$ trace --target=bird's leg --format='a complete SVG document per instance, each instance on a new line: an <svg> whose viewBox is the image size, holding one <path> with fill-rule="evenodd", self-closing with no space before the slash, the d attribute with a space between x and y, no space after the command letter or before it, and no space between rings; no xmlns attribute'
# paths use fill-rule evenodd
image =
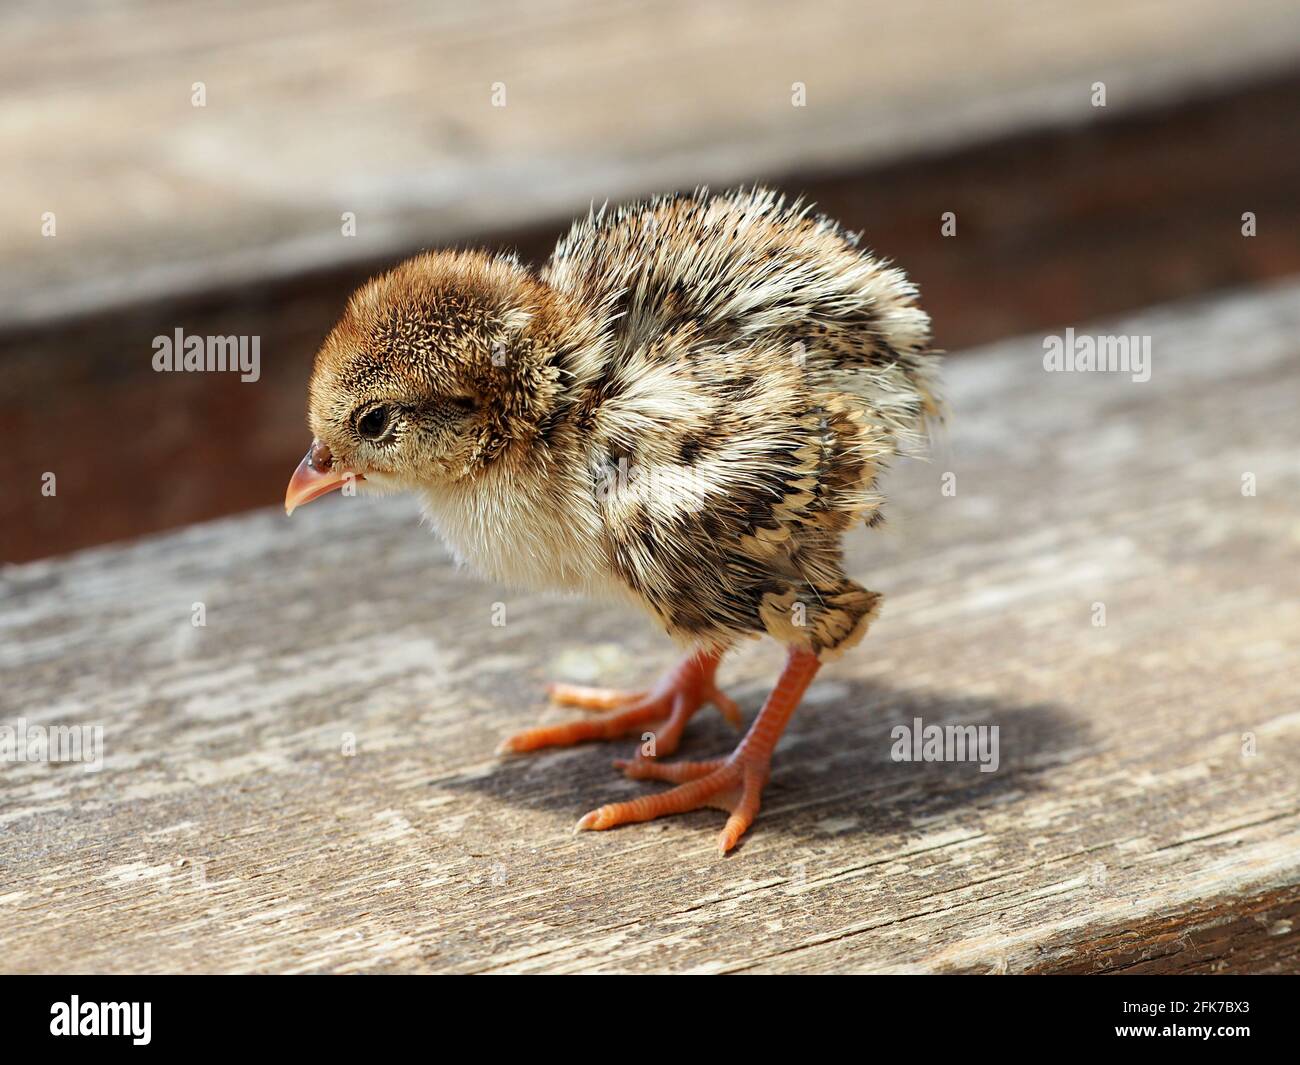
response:
<svg viewBox="0 0 1300 1065"><path fill-rule="evenodd" d="M724 760L667 764L644 758L618 763L631 778L665 780L679 785L668 791L630 801L603 806L581 818L575 830L601 830L707 806L718 806L731 814L718 840L723 854L732 849L752 822L759 809L762 790L769 776L771 755L787 723L820 666L817 656L810 651L792 649L781 675L750 730L732 754Z"/></svg>
<svg viewBox="0 0 1300 1065"><path fill-rule="evenodd" d="M555 684L549 688L551 699L556 703L609 712L585 719L529 729L509 737L498 747L501 752L525 752L545 747L566 746L589 740L615 738L643 728L649 723L663 721L655 736L655 754L675 751L686 723L700 707L712 701L732 724L739 726L741 720L738 705L716 688L715 675L722 651L700 651L690 654L648 691L630 691Z"/></svg>

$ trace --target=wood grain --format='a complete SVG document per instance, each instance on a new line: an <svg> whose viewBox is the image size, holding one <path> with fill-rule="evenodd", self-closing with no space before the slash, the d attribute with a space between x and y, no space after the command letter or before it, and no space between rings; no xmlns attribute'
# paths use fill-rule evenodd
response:
<svg viewBox="0 0 1300 1065"><path fill-rule="evenodd" d="M104 767L0 764L0 968L21 971L547 971L1295 971L1300 833L1300 484L1294 404L1300 392L1300 284L1291 283L1093 326L1089 331L1152 336L1153 377L1044 373L1041 336L994 345L950 362L951 431L931 462L894 470L889 526L851 538L851 573L887 596L883 615L863 647L824 671L778 752L764 811L740 851L724 861L713 850L722 815L706 812L602 834L570 834L587 808L640 791L608 767L626 743L499 762L490 753L501 735L538 719L545 679L643 681L671 660L666 641L625 611L514 594L454 569L407 501L328 500L287 519L270 510L124 546L4 569L0 615L0 723L103 725ZM891 728L914 720L999 726L1001 767L891 761ZM723 665L721 679L751 715L776 673L778 648L754 643ZM692 725L683 756L721 754L735 738L715 714ZM193 603L206 604L206 628L191 625ZM956 474L956 495L940 492L944 473Z"/></svg>

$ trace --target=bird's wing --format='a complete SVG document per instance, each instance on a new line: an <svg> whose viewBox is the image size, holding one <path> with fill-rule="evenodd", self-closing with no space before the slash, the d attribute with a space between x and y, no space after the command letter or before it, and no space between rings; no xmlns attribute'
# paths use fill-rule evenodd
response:
<svg viewBox="0 0 1300 1065"><path fill-rule="evenodd" d="M871 423L853 397L809 390L806 368L794 354L780 347L751 345L741 351L695 345L689 360L661 358L653 349L633 356L613 374L593 415L590 458L598 508L605 528L609 567L663 623L670 633L684 640L725 644L743 634L774 630L797 603L830 633L852 620L839 617L830 601L855 589L846 586L840 566L839 536L855 519L870 518L882 502L873 490L878 465L894 448L887 429Z"/></svg>

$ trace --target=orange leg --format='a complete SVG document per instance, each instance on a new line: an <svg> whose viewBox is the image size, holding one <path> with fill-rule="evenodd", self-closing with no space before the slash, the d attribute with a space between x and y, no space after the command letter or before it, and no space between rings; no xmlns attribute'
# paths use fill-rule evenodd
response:
<svg viewBox="0 0 1300 1065"><path fill-rule="evenodd" d="M790 718L820 666L817 656L809 651L792 649L780 678L749 731L734 752L726 760L665 764L643 758L617 764L632 778L664 780L678 784L670 790L630 801L607 805L589 813L578 822L575 830L604 830L628 823L644 821L705 806L720 806L731 814L718 840L723 854L732 849L753 821L759 809L762 790L769 776L771 755Z"/></svg>
<svg viewBox="0 0 1300 1065"><path fill-rule="evenodd" d="M739 707L716 687L715 674L722 653L717 651L701 651L687 657L665 676L653 689L643 692L552 684L549 690L551 699L558 704L609 712L595 717L525 730L505 739L498 749L501 753L517 753L555 746L567 746L588 740L609 739L635 732L654 722L665 722L655 733L655 754L667 754L676 749L686 724L700 707L711 701L737 727L741 721Z"/></svg>

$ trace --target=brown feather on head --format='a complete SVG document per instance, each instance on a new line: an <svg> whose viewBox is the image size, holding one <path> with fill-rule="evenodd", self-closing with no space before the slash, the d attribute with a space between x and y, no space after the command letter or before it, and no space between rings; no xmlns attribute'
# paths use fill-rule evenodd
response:
<svg viewBox="0 0 1300 1065"><path fill-rule="evenodd" d="M515 441L526 437L543 421L557 390L551 339L554 295L512 258L469 253L428 253L409 260L359 288L319 351L310 382L308 420L316 440L332 457L332 476L340 480L348 473L383 487L412 488L474 476Z"/></svg>

